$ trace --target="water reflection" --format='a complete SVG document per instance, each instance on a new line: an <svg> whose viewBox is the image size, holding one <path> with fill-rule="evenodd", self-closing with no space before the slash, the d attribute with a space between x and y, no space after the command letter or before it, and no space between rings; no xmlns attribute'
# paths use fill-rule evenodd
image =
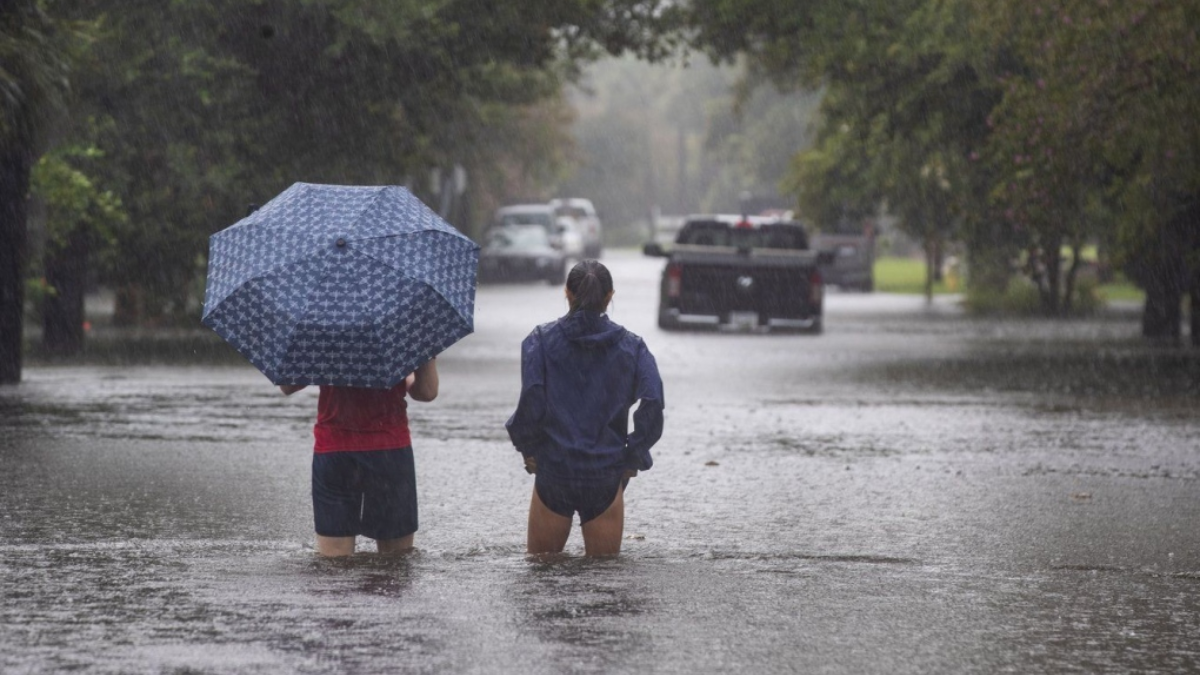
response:
<svg viewBox="0 0 1200 675"><path fill-rule="evenodd" d="M304 575L314 580L312 591L313 595L343 594L352 590L365 595L401 599L412 586L421 553L416 551L395 555L384 555L360 550L353 555L339 558L325 558L313 552L311 561L304 571Z"/></svg>
<svg viewBox="0 0 1200 675"><path fill-rule="evenodd" d="M1195 638L1200 627L1200 600L1195 587L1188 592L1171 579L1137 570L1099 569L1077 569L1027 577L1025 591L1008 599L995 609L1014 630L997 635L998 641L992 648L1002 653L1025 652L1027 668L1045 672L1056 669L1064 652L1075 655L1074 667L1087 672L1150 672L1173 673L1194 672L1200 665L1200 647Z"/></svg>
<svg viewBox="0 0 1200 675"><path fill-rule="evenodd" d="M1116 344L1106 348L1085 348L1067 342L996 349L996 345L949 357L908 359L867 365L850 371L855 381L884 383L914 391L1011 392L1066 397L1077 401L1118 402L1134 407L1135 412L1143 412L1140 401L1166 404L1177 413L1184 405L1193 410L1200 391L1200 354L1192 350L1163 350L1141 345Z"/></svg>
<svg viewBox="0 0 1200 675"><path fill-rule="evenodd" d="M513 580L509 593L514 610L513 621L518 632L533 635L546 652L542 670L548 672L634 672L646 666L654 641L648 627L652 623L653 591L646 585L644 564L628 557L610 559L564 558L529 560L526 569Z"/></svg>

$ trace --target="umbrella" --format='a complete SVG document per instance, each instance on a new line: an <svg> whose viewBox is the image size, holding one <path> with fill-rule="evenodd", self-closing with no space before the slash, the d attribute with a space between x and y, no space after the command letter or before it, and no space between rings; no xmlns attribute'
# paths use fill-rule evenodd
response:
<svg viewBox="0 0 1200 675"><path fill-rule="evenodd" d="M296 183L259 209L211 237L203 321L276 384L311 384L377 388L392 388L423 363L472 332L478 246L447 223L407 190L397 186L343 186Z"/></svg>

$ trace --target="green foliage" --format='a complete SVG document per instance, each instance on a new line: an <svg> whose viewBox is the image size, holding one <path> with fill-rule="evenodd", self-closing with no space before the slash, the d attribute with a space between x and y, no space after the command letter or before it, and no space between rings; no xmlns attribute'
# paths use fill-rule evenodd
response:
<svg viewBox="0 0 1200 675"><path fill-rule="evenodd" d="M794 196L781 185L797 152L811 147L815 141L813 133L821 96L817 93L802 91L784 93L759 87L749 92L727 94L714 100L709 113L705 161L714 175L707 189L703 203L707 211L732 210L742 192L758 196L788 195L787 201L794 203Z"/></svg>
<svg viewBox="0 0 1200 675"><path fill-rule="evenodd" d="M31 176L32 196L42 202L45 208L48 244L62 246L72 230L85 230L101 243L112 244L115 230L126 222L126 217L119 197L110 190L103 189L74 164L86 164L94 167L103 157L103 153L93 147L80 148L61 146L42 157L34 167Z"/></svg>
<svg viewBox="0 0 1200 675"><path fill-rule="evenodd" d="M56 289L48 283L44 277L33 277L25 280L25 305L24 310L25 320L35 324L41 323L42 318L42 309L47 298L51 298L57 295Z"/></svg>
<svg viewBox="0 0 1200 675"><path fill-rule="evenodd" d="M1169 3L1147 0L1119 3L1066 0L1050 3L1016 0L1001 4L981 4L979 36L1000 35L1014 59L998 66L996 75L1004 87L1004 97L988 121L994 128L988 140L988 159L995 177L993 197L1017 235L1029 245L1055 251L1062 242L1076 247L1088 241L1103 241L1112 247L1115 261L1126 264L1142 259L1169 260L1161 249L1175 245L1188 246L1186 239L1163 234L1200 194L1200 127L1194 114L1200 94L1190 83L1200 63L1196 48L1200 4L1193 2ZM1184 264L1177 262L1153 263L1165 271ZM1165 287L1184 283L1169 279Z"/></svg>
<svg viewBox="0 0 1200 675"><path fill-rule="evenodd" d="M979 216L984 193L967 168L995 94L981 79L979 67L983 57L967 37L972 7L963 0L918 0L863 2L851 6L829 0L785 4L764 0L738 3L715 0L698 2L692 18L700 23L699 43L721 56L746 53L753 67L784 87L822 84L825 94L817 147L797 156L784 185L798 197L802 211L825 228L862 220L876 213L883 202L900 220L901 227L916 238L936 242L950 238ZM725 33L744 23L742 38Z"/></svg>
<svg viewBox="0 0 1200 675"><path fill-rule="evenodd" d="M1019 306L1028 291L1008 283L1019 251L1039 252L1045 264L1028 266L1044 313L1086 310L1093 302L1053 252L1099 243L1142 284L1170 294L1200 284L1200 117L1200 89L1192 84L1200 67L1200 2L1077 0L866 0L850 3L827 0L787 3L772 0L695 0L688 18L694 25L695 44L720 58L747 57L754 69L784 87L821 83L826 93L817 147L797 155L785 186L797 195L803 211L823 223L862 219L883 203L908 233L931 244L953 237L964 241L981 299L1010 297Z"/></svg>
<svg viewBox="0 0 1200 675"><path fill-rule="evenodd" d="M964 307L972 314L981 315L1035 316L1041 313L1041 300L1039 291L1035 285L1026 278L1012 278L1003 290L998 291L990 287L974 286L969 288L964 300Z"/></svg>
<svg viewBox="0 0 1200 675"><path fill-rule="evenodd" d="M68 144L99 147L105 154L105 186L119 196L128 218L113 227L117 260L106 279L140 300L132 318L149 319L172 313L195 321L194 279L203 275L207 236L243 217L248 204L264 202L295 181L374 184L407 183L430 203L440 203L424 179L433 171L464 167L471 178L472 201L483 204L515 175L532 175L537 182L554 181L564 162L566 115L559 96L563 83L577 71L576 60L626 50L657 59L670 42L662 36L676 13L657 4L630 0L495 3L478 0L414 0L369 4L348 0L226 0L158 3L117 0L47 0L53 15L94 26L92 39L80 42Z"/></svg>
<svg viewBox="0 0 1200 675"><path fill-rule="evenodd" d="M46 143L51 123L63 108L68 89L67 78L69 67L72 26L55 20L43 10L42 3L34 0L8 0L0 5L0 146L6 150L14 146L24 144L35 150Z"/></svg>
<svg viewBox="0 0 1200 675"><path fill-rule="evenodd" d="M1045 316L1041 290L1026 277L1012 278L1004 290L999 292L989 287L973 286L969 288L964 299L964 305L969 312L978 315L1023 316ZM1106 298L1100 291L1099 285L1092 279L1085 277L1078 279L1073 291L1071 306L1071 314L1075 316L1084 316L1093 314L1104 306Z"/></svg>

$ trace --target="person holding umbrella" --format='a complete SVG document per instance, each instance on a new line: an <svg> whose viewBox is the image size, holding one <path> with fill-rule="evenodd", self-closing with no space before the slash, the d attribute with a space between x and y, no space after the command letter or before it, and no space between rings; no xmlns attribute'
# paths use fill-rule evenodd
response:
<svg viewBox="0 0 1200 675"><path fill-rule="evenodd" d="M391 390L330 386L320 386L312 468L312 491L317 553L330 558L354 554L358 534L374 539L379 554L396 554L411 550L418 525L415 471L410 431L408 425L406 396L427 403L438 397L439 381L435 356ZM280 390L287 396L304 389L306 385L280 385Z"/></svg>
<svg viewBox="0 0 1200 675"><path fill-rule="evenodd" d="M237 222L211 236L202 320L288 395L311 385L320 385L312 481L318 553L334 556L352 554L358 534L375 539L380 552L389 553L410 549L417 526L417 507L406 397L429 402L438 395L436 356L472 331L479 247L402 186L327 185L298 182Z"/></svg>
<svg viewBox="0 0 1200 675"><path fill-rule="evenodd" d="M596 260L585 260L575 265L567 277L565 293L570 309L566 316L535 328L522 342L522 384L519 403L505 426L516 449L523 455L527 472L536 474L528 518L527 552L534 555L562 552L569 536L574 514L579 513L586 556L612 556L620 553L624 519L624 492L630 478L652 467L651 448L662 436L664 403L663 386L654 358L642 339L609 319L606 312L615 290L609 269ZM639 405L633 416L633 432L628 429L629 413L635 401Z"/></svg>

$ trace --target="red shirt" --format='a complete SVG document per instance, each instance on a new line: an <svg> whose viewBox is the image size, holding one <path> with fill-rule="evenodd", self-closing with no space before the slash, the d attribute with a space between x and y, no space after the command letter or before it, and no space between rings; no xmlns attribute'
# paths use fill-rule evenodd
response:
<svg viewBox="0 0 1200 675"><path fill-rule="evenodd" d="M320 386L317 421L314 428L315 452L358 451L404 448L412 445L406 411L406 384L402 382L390 390L328 386Z"/></svg>

